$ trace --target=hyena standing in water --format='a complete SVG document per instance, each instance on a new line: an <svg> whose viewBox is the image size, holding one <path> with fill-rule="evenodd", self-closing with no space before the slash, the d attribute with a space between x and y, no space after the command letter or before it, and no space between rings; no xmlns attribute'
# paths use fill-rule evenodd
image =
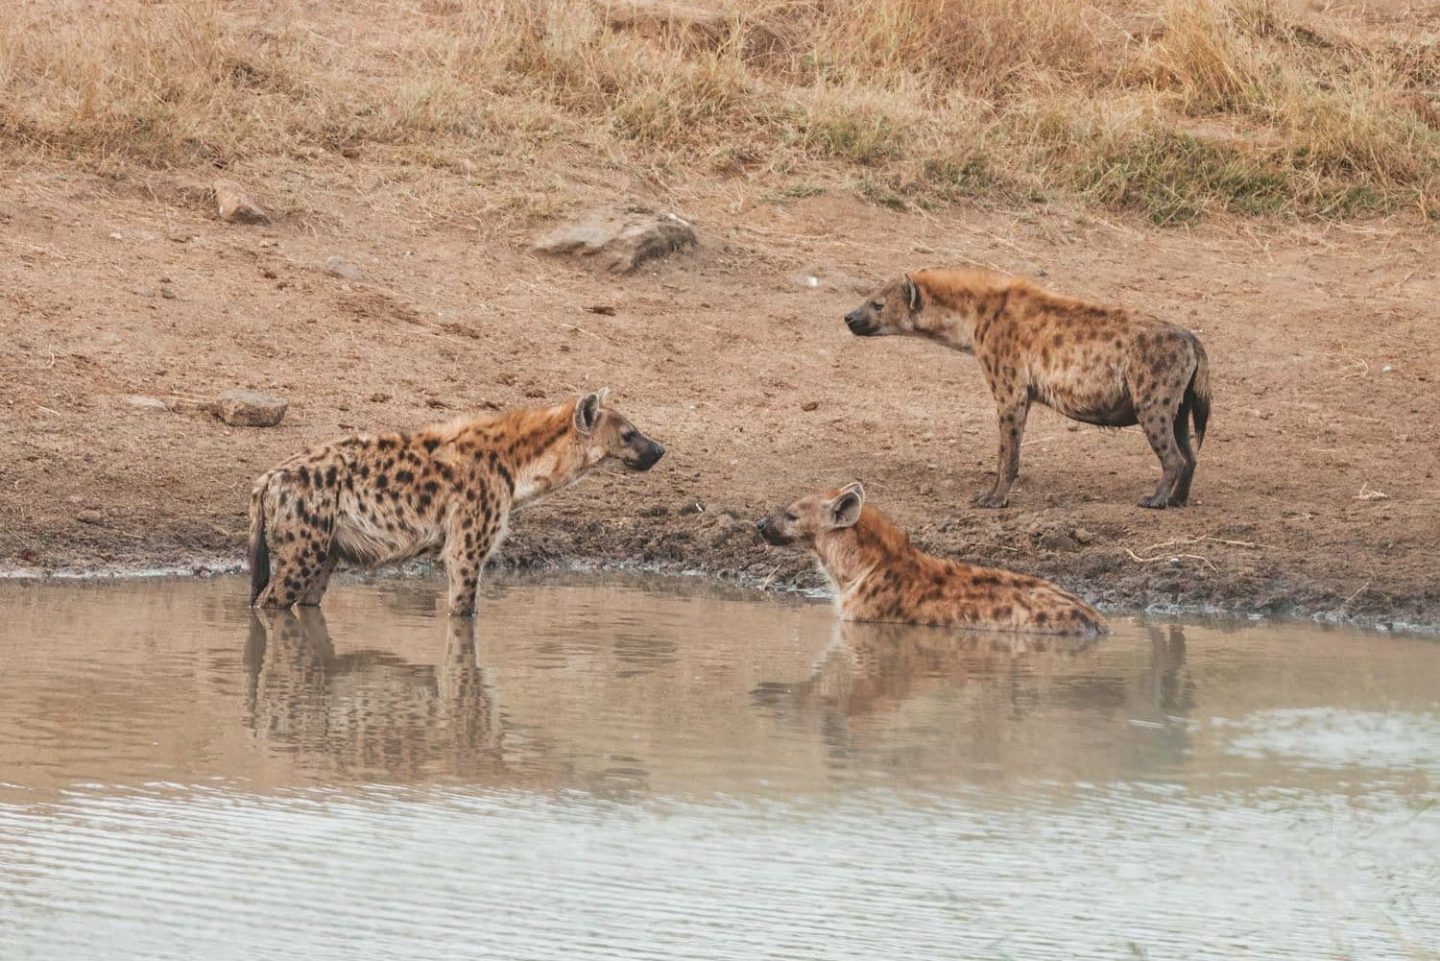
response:
<svg viewBox="0 0 1440 961"><path fill-rule="evenodd" d="M1077 421L1108 427L1141 426L1164 472L1155 493L1139 502L1145 508L1186 506L1197 461L1190 444L1190 422L1193 417L1197 451L1203 442L1211 401L1208 358L1196 335L1178 326L1114 307L1101 306L1051 293L1023 278L981 269L930 269L906 275L878 289L844 318L851 332L860 336L903 335L927 338L978 357L996 403L1000 429L999 460L994 484L974 499L976 507L1004 507L1019 470L1020 443L1031 402L1038 401Z"/></svg>
<svg viewBox="0 0 1440 961"><path fill-rule="evenodd" d="M483 565L505 537L510 512L578 479L611 457L633 471L648 471L664 453L663 446L639 432L624 415L606 405L607 389L561 405L460 419L411 434L396 432L349 438L322 445L287 460L260 477L251 495L249 545L253 605L283 607L319 604L339 560L370 567L439 550L448 572L450 614L473 614Z"/></svg>

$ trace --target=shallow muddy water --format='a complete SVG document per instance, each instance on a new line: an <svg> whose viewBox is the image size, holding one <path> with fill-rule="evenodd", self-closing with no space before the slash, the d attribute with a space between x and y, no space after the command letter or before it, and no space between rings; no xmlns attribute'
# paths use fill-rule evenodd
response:
<svg viewBox="0 0 1440 961"><path fill-rule="evenodd" d="M438 617L436 582L338 583L321 613L251 617L239 579L0 586L0 959L165 958L812 959L1440 958L1440 642L1297 625L1246 627L1119 619L1115 636L1087 645L882 626L837 626L828 605L722 591L696 582L593 578L493 583L475 626Z"/></svg>

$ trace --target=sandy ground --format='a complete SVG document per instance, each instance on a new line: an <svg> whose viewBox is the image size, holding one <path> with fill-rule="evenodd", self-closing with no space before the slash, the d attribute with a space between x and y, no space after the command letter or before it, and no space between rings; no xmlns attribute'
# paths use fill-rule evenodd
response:
<svg viewBox="0 0 1440 961"><path fill-rule="evenodd" d="M421 425L471 408L554 403L584 389L613 386L619 406L672 451L651 475L598 474L518 517L502 563L610 562L703 571L780 585L816 582L808 560L758 544L752 519L799 492L856 478L929 549L1051 576L1106 606L1204 606L1242 612L1335 614L1379 621L1440 623L1440 402L1439 237L1433 228L1394 223L1347 227L1212 225L1193 232L1155 232L1073 211L901 213L830 195L791 201L753 200L742 185L702 185L664 198L699 226L702 248L623 279L526 250L551 220L523 212L490 216L452 181L392 190L358 166L308 171L305 208L263 228L222 225L195 184L165 177L102 179L50 167L4 171L0 185L0 570L35 572L240 563L247 490L256 474L304 445L354 430ZM1032 415L1011 508L984 512L967 506L995 460L994 410L975 361L922 342L854 339L839 320L871 282L919 266L970 261L1037 275L1060 291L1138 307L1200 331L1213 363L1216 404L1189 509L1150 513L1134 505L1156 483L1158 466L1137 429L1103 432L1040 410ZM128 397L210 396L239 385L278 392L292 407L277 429L228 428L207 415L135 407ZM574 188L567 205L612 198L627 185L614 176ZM294 171L233 172L270 200ZM332 255L358 267L358 280L327 273ZM423 216L406 198L424 191Z"/></svg>

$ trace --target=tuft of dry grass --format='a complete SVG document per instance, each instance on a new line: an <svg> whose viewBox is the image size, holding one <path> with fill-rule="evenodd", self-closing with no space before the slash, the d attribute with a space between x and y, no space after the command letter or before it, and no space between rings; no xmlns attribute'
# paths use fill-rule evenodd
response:
<svg viewBox="0 0 1440 961"><path fill-rule="evenodd" d="M744 174L772 196L819 184L898 205L934 205L972 196L1007 203L1066 196L1176 224L1212 213L1263 216L1350 217L1409 208L1440 216L1440 38L1388 35L1335 19L1301 21L1272 0L737 0L693 6L637 0L392 0L318 6L288 0L17 0L0 27L0 149L68 158L101 167L130 164L183 169L273 158L380 153L405 163L468 171L503 158L531 158L578 144L659 180Z"/></svg>

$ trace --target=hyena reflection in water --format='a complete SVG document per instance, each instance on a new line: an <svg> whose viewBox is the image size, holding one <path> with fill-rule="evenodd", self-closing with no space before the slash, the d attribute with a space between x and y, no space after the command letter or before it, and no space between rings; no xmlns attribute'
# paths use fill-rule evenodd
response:
<svg viewBox="0 0 1440 961"><path fill-rule="evenodd" d="M363 777L379 772L388 777L419 778L435 776L494 776L504 770L503 731L495 692L477 658L474 619L449 619L444 655L439 665L417 664L389 650L361 648L338 653L321 609L301 606L298 611L267 609L253 611L246 653L246 723L257 738L290 756L301 766Z"/></svg>

